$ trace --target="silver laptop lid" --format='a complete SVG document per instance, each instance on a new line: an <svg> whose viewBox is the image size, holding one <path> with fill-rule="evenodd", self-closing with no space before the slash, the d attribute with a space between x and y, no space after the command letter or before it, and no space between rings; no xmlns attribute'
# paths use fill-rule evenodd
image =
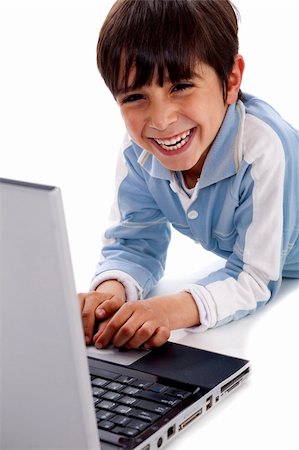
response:
<svg viewBox="0 0 299 450"><path fill-rule="evenodd" d="M56 448L71 449L99 449L99 442L93 405L82 328L73 277L60 191L56 188L0 179L0 229L1 349L1 385L0 417L1 429L0 448L9 449L25 449L29 448L44 449Z"/></svg>

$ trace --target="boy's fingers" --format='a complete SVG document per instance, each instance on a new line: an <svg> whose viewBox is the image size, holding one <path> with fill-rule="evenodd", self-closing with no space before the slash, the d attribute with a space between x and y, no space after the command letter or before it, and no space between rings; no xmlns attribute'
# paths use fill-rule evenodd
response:
<svg viewBox="0 0 299 450"><path fill-rule="evenodd" d="M91 341L93 333L95 322L94 312L89 310L85 307L82 312L82 321L86 344L89 345Z"/></svg>
<svg viewBox="0 0 299 450"><path fill-rule="evenodd" d="M124 301L120 297L114 296L110 299L106 300L98 306L96 310L95 311L96 318L100 319L98 320L103 320L103 319L112 315L123 305Z"/></svg>
<svg viewBox="0 0 299 450"><path fill-rule="evenodd" d="M89 317L88 310L85 310L83 315L83 311L85 306L85 300L86 294L80 293L76 296L78 296L79 304L81 312L82 321L83 329L85 337L85 341L86 345L89 345L90 343L90 335L89 330L92 326L92 324L88 322L90 321Z"/></svg>
<svg viewBox="0 0 299 450"><path fill-rule="evenodd" d="M97 348L104 348L113 341L114 337L118 332L122 326L126 323L130 316L131 315L128 308L121 308L116 312L114 316L107 321L104 331L100 324L99 331L95 336L93 342Z"/></svg>
<svg viewBox="0 0 299 450"><path fill-rule="evenodd" d="M96 344L96 343L101 335L104 331L108 324L111 319L110 317L109 319L102 321L99 325L97 331L94 335L93 338L93 342L95 346Z"/></svg>
<svg viewBox="0 0 299 450"><path fill-rule="evenodd" d="M129 339L127 337L126 342L125 341L120 345L125 345L128 349L138 348L140 347L146 342L155 334L156 328L154 322L150 321L145 321L147 322L143 323L141 327L134 333L133 337ZM126 339L125 335L123 338Z"/></svg>
<svg viewBox="0 0 299 450"><path fill-rule="evenodd" d="M170 330L166 327L162 326L157 329L155 333L143 346L145 349L149 349L160 346L167 342L170 336Z"/></svg>
<svg viewBox="0 0 299 450"><path fill-rule="evenodd" d="M92 293L85 296L84 301L81 312L82 320L86 343L88 346L92 342L92 338L94 330L95 322L95 310L99 304L100 300L98 295Z"/></svg>
<svg viewBox="0 0 299 450"><path fill-rule="evenodd" d="M92 291L88 293L78 293L78 299L79 303L81 312L82 322L86 345L91 345L93 338L96 319L101 320L107 318L115 313L120 307L124 302L120 297L112 295L108 293L101 293L96 291Z"/></svg>
<svg viewBox="0 0 299 450"><path fill-rule="evenodd" d="M85 300L85 295L87 294L80 293L76 296L78 296L78 299L81 312L82 312L84 306Z"/></svg>

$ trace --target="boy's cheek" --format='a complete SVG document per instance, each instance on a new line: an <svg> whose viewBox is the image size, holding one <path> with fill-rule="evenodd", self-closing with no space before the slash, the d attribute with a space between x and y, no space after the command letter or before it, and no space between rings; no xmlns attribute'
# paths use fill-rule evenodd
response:
<svg viewBox="0 0 299 450"><path fill-rule="evenodd" d="M122 117L124 121L126 127L131 137L135 140L139 139L142 135L143 130L143 126L140 119L140 113L136 112L132 112L128 113L126 112L122 112Z"/></svg>

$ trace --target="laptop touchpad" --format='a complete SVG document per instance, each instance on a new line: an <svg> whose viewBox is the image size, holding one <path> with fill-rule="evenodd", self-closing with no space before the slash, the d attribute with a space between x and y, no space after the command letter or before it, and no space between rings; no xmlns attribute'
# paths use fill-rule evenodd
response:
<svg viewBox="0 0 299 450"><path fill-rule="evenodd" d="M97 349L95 346L87 347L86 352L87 350L87 356L104 361L120 364L127 366L132 364L150 352L152 350L147 350L141 349L133 350L117 349L111 345L104 349Z"/></svg>

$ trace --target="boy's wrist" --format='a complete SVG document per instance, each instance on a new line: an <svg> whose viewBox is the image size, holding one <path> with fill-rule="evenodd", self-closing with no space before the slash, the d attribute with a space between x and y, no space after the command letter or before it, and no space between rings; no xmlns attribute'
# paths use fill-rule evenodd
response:
<svg viewBox="0 0 299 450"><path fill-rule="evenodd" d="M117 296L126 301L126 293L125 288L123 284L117 280L112 279L110 280L106 280L99 284L95 290L100 293L109 293L109 294L113 293Z"/></svg>
<svg viewBox="0 0 299 450"><path fill-rule="evenodd" d="M157 308L161 309L161 313L167 317L169 325L169 329L172 330L182 328L186 328L200 325L200 317L198 308L194 299L190 293L184 291L173 294L164 296L154 297L148 300L156 304Z"/></svg>

